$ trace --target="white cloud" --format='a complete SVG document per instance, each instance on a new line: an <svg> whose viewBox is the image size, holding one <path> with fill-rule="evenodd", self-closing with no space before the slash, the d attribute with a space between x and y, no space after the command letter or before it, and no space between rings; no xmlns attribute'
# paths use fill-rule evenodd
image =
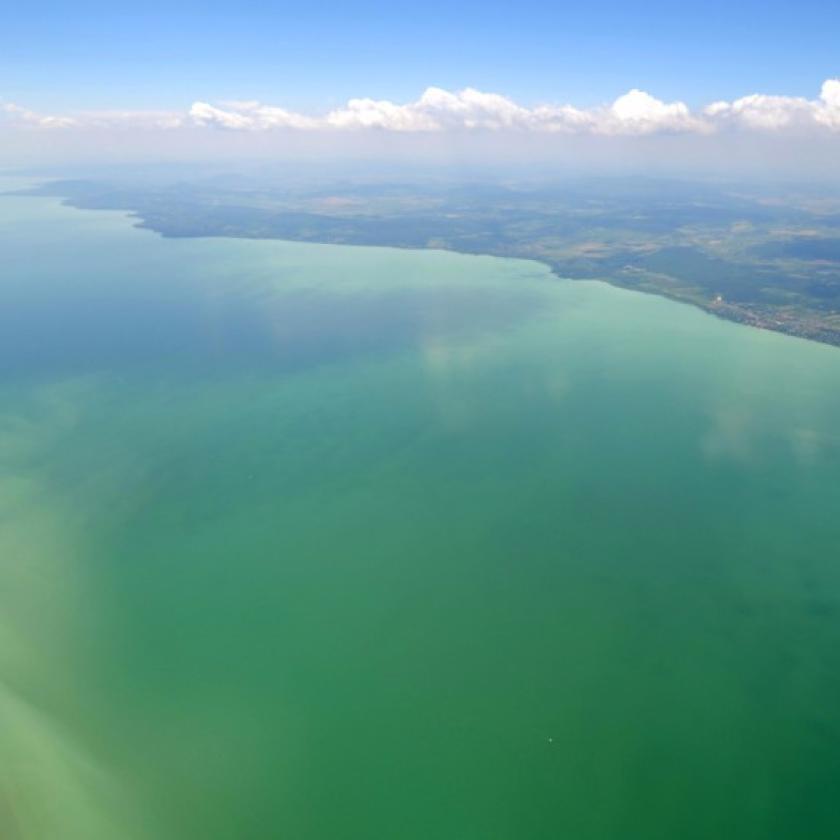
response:
<svg viewBox="0 0 840 840"><path fill-rule="evenodd" d="M42 128L66 128L75 125L75 120L69 117L42 115L12 103L0 104L0 111L13 123Z"/></svg>
<svg viewBox="0 0 840 840"><path fill-rule="evenodd" d="M737 126L752 129L773 131L791 128L825 127L831 129L840 129L840 79L830 79L823 82L819 99L811 100L801 97L777 96L761 94L753 94L730 102L722 101L712 103L704 109L704 116L721 125Z"/></svg>
<svg viewBox="0 0 840 840"><path fill-rule="evenodd" d="M111 111L88 111L73 115L47 115L35 112L13 103L0 104L0 113L5 114L8 121L15 125L27 127L53 129L63 128L154 129L172 129L185 125L185 116L176 112L162 111L139 111L133 110Z"/></svg>
<svg viewBox="0 0 840 840"><path fill-rule="evenodd" d="M729 102L722 101L713 103L704 110L705 116L721 124L738 125L752 129L778 130L800 124L806 124L815 118L815 103L804 98L754 94Z"/></svg>
<svg viewBox="0 0 840 840"><path fill-rule="evenodd" d="M325 125L336 128L376 128L395 131L494 130L536 128L541 121L535 110L530 110L499 94L486 93L470 88L455 93L430 86L416 102L399 105L386 100L356 99L350 100L346 107L329 112L324 119Z"/></svg>
<svg viewBox="0 0 840 840"><path fill-rule="evenodd" d="M415 101L403 103L367 98L353 98L343 106L322 115L308 115L253 101L235 101L218 104L196 101L187 112L116 111L79 113L66 116L39 114L14 104L0 105L0 110L12 124L37 128L141 128L163 130L192 126L254 132L281 130L334 132L341 131L374 131L408 133L439 132L500 131L633 136L667 133L709 134L718 131L742 130L764 132L792 130L840 131L840 79L826 80L817 99L759 94L753 94L731 101L716 101L694 114L683 101L665 102L644 91L634 88L608 104L588 108L546 104L528 108L505 96L469 88L454 92L431 86Z"/></svg>
<svg viewBox="0 0 840 840"><path fill-rule="evenodd" d="M737 127L755 130L778 130L798 125L840 129L840 80L825 81L819 100L754 94L731 102L717 101L695 115L683 101L665 102L642 90L633 89L608 105L585 109L567 105L544 105L527 108L504 96L468 88L455 93L431 86L416 101L403 104L366 98L352 99L344 106L320 117L305 116L255 103L229 103L223 110L202 102L194 104L189 114L199 124L242 130L264 130L277 127L311 129L373 129L398 132L429 132L474 130L497 131L502 130L600 134L605 135L644 135L658 133L710 133L722 128Z"/></svg>
<svg viewBox="0 0 840 840"><path fill-rule="evenodd" d="M627 133L646 134L661 131L670 131L674 132L689 131L705 132L710 130L708 123L692 116L687 105L681 101L666 103L637 88L616 99L609 109L609 117L604 121L606 133Z"/></svg>
<svg viewBox="0 0 840 840"><path fill-rule="evenodd" d="M820 102L815 118L820 123L830 128L836 129L840 129L840 79L831 79L824 82L821 89Z"/></svg>
<svg viewBox="0 0 840 840"><path fill-rule="evenodd" d="M266 106L254 101L222 103L225 107L221 108L202 102L194 102L189 111L189 116L195 124L202 126L213 126L237 130L264 130L276 128L311 129L320 127L317 119L290 112L278 107Z"/></svg>
<svg viewBox="0 0 840 840"><path fill-rule="evenodd" d="M632 90L608 106L585 110L569 106L546 105L527 108L504 96L468 88L455 93L430 86L417 101L403 104L366 98L352 99L344 106L319 117L310 117L251 102L229 103L222 109L200 101L191 106L190 115L198 125L212 125L235 130L263 130L280 127L286 128L355 130L366 129L401 132L429 132L474 130L497 131L503 130L565 132L570 133L587 132L607 134L644 134L660 131L705 131L704 123L692 116L684 102L665 103L642 91Z"/></svg>

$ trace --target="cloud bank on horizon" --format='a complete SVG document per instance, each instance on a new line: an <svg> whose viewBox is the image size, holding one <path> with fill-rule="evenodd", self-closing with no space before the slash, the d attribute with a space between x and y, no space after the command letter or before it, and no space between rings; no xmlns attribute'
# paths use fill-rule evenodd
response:
<svg viewBox="0 0 840 840"><path fill-rule="evenodd" d="M742 129L765 132L794 131L840 131L840 78L824 81L817 99L754 93L732 101L716 101L694 112L683 101L665 102L644 91L634 88L609 104L590 108L579 108L572 105L544 105L526 107L505 96L469 88L454 92L431 86L415 101L402 104L367 98L350 99L345 105L322 115L308 115L253 101L222 102L216 105L197 101L186 111L89 111L63 115L41 114L14 103L0 103L0 115L7 126L44 130L131 129L174 130L187 127L213 128L243 132L265 132L274 130L335 132L368 130L405 133L483 131L508 131L621 136L688 133L706 135L721 131Z"/></svg>

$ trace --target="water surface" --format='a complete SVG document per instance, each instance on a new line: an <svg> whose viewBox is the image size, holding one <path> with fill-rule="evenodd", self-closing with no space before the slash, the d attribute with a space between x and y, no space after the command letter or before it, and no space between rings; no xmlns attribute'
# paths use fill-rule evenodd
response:
<svg viewBox="0 0 840 840"><path fill-rule="evenodd" d="M0 202L0 836L25 840L288 838L299 840L477 840L837 837L840 832L840 578L837 517L840 495L840 351L723 322L687 307L597 284L559 281L539 264L441 253L215 239L165 240L116 213L74 211L47 199L1 197Z"/></svg>

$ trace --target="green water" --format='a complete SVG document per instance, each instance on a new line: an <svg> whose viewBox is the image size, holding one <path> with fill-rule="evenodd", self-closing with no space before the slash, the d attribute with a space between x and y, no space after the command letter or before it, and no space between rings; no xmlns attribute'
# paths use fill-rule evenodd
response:
<svg viewBox="0 0 840 840"><path fill-rule="evenodd" d="M717 321L691 308L597 284L559 281L535 263L453 255L266 242L161 239L118 214L74 211L50 200L4 197L0 199L0 837L14 840L204 840L278 837L290 840L654 840L658 838L835 838L840 836L840 350Z"/></svg>

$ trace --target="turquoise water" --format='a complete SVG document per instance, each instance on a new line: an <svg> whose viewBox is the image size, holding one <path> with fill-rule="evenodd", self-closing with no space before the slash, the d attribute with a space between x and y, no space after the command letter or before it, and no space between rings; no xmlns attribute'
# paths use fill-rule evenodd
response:
<svg viewBox="0 0 840 840"><path fill-rule="evenodd" d="M117 214L71 210L46 199L0 197L0 837L27 840L290 838L297 840L530 840L538 838L834 838L840 835L840 528L840 351L719 321L690 308L597 284L557 280L540 264L449 254L215 239L164 240Z"/></svg>

